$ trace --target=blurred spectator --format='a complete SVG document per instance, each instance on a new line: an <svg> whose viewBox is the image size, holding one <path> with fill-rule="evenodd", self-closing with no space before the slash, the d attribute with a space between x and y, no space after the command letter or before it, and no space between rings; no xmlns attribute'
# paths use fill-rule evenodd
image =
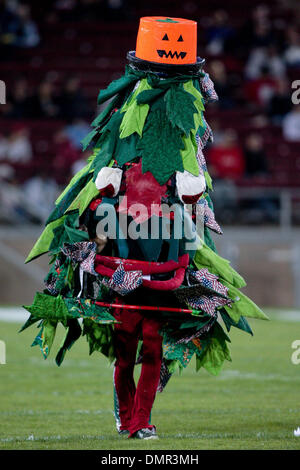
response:
<svg viewBox="0 0 300 470"><path fill-rule="evenodd" d="M4 135L0 135L0 161L6 159L7 151L7 140L5 136Z"/></svg>
<svg viewBox="0 0 300 470"><path fill-rule="evenodd" d="M5 106L4 115L8 117L16 119L20 119L25 118L29 114L30 102L28 83L24 77L19 77L15 82L7 98L7 102Z"/></svg>
<svg viewBox="0 0 300 470"><path fill-rule="evenodd" d="M268 66L262 66L260 75L257 79L246 82L245 88L246 98L251 102L259 106L267 106L272 96L276 90L277 82L275 78L271 75Z"/></svg>
<svg viewBox="0 0 300 470"><path fill-rule="evenodd" d="M281 124L283 117L291 110L292 106L290 88L286 79L282 79L277 81L277 87L275 92L272 96L269 102L268 110L268 114L274 124Z"/></svg>
<svg viewBox="0 0 300 470"><path fill-rule="evenodd" d="M20 19L16 13L6 4L9 3L5 0L0 0L0 43L2 47L2 52L5 47L14 46L18 39L20 32L21 24Z"/></svg>
<svg viewBox="0 0 300 470"><path fill-rule="evenodd" d="M94 18L97 18L99 14L99 3L101 3L97 0L77 0L75 6L73 13L73 14L76 18L77 19L81 21L92 21L96 19Z"/></svg>
<svg viewBox="0 0 300 470"><path fill-rule="evenodd" d="M300 142L300 105L295 105L291 111L284 117L282 122L283 134L284 138L288 141L293 142Z"/></svg>
<svg viewBox="0 0 300 470"><path fill-rule="evenodd" d="M129 6L125 0L105 0L105 16L107 19L115 21L122 20L127 17L129 12L130 12ZM102 11L103 7L103 2L101 1L99 2L100 6L100 10Z"/></svg>
<svg viewBox="0 0 300 470"><path fill-rule="evenodd" d="M55 157L53 163L53 167L55 172L56 178L59 184L64 184L68 178L70 174L72 166L74 162L80 159L81 155L79 151L72 145L69 139L64 130L59 130L54 136L54 149Z"/></svg>
<svg viewBox="0 0 300 470"><path fill-rule="evenodd" d="M213 143L212 145L216 146L220 144L221 144L224 138L224 132L222 128L221 129L220 121L217 119L211 119L210 122L210 126L213 132ZM208 145L210 145L209 142Z"/></svg>
<svg viewBox="0 0 300 470"><path fill-rule="evenodd" d="M38 119L39 118L55 118L59 116L59 107L56 99L54 95L54 90L53 83L48 80L44 80L39 86L36 94L31 98L30 106L29 117Z"/></svg>
<svg viewBox="0 0 300 470"><path fill-rule="evenodd" d="M235 223L238 219L239 212L238 201L238 193L237 188L235 184L232 180L226 179L214 179L214 190L212 193L212 199L216 216L216 218L220 223L229 224Z"/></svg>
<svg viewBox="0 0 300 470"><path fill-rule="evenodd" d="M84 118L91 118L91 110L88 102L80 87L80 82L79 78L75 76L72 76L66 80L61 93L60 94L58 100L60 108L60 113L61 117L65 119Z"/></svg>
<svg viewBox="0 0 300 470"><path fill-rule="evenodd" d="M218 105L221 109L228 109L232 107L234 103L233 94L233 90L228 77L225 66L223 62L219 60L213 60L210 64L210 75L212 80L213 80L216 92L219 98Z"/></svg>
<svg viewBox="0 0 300 470"><path fill-rule="evenodd" d="M90 126L83 119L77 118L70 123L70 124L66 126L65 131L65 133L68 137L72 145L77 149L81 150L82 148L81 141L91 130Z"/></svg>
<svg viewBox="0 0 300 470"><path fill-rule="evenodd" d="M37 46L40 41L38 30L35 22L32 20L29 5L20 3L10 6L8 1L0 0L0 43L2 47L2 51L6 49L5 57L7 58L7 48L16 47L21 47L28 48Z"/></svg>
<svg viewBox="0 0 300 470"><path fill-rule="evenodd" d="M40 39L37 27L35 23L31 17L31 13L29 5L19 4L16 11L20 21L20 33L16 43L17 47L22 47L26 48L38 46Z"/></svg>
<svg viewBox="0 0 300 470"><path fill-rule="evenodd" d="M267 178L269 175L268 163L264 147L263 139L259 133L251 133L246 139L244 148L245 166L245 176L249 178L255 178L257 182L259 178ZM244 221L248 223L263 223L267 221L274 222L278 221L278 201L275 200L267 195L263 195L259 197L249 197L241 202L241 207L244 211Z"/></svg>
<svg viewBox="0 0 300 470"><path fill-rule="evenodd" d="M11 132L7 139L2 136L1 143L1 159L11 163L25 163L29 162L32 158L32 148L31 143L29 139L29 132L27 128L22 124L14 124Z"/></svg>
<svg viewBox="0 0 300 470"><path fill-rule="evenodd" d="M264 5L259 5L255 7L251 13L251 18L247 18L247 19L244 25L241 29L240 38L241 44L245 51L246 52L254 48L266 47L273 43L274 39L270 17L270 12L268 6Z"/></svg>
<svg viewBox="0 0 300 470"><path fill-rule="evenodd" d="M264 176L268 175L268 165L263 143L263 140L260 134L256 133L251 133L246 139L244 148L245 168L245 175L249 177Z"/></svg>
<svg viewBox="0 0 300 470"><path fill-rule="evenodd" d="M211 23L206 32L206 36L207 42L206 49L210 54L214 55L218 55L224 52L226 42L233 36L234 32L233 28L230 24L228 20L228 13L224 10L216 10L213 14L211 19Z"/></svg>
<svg viewBox="0 0 300 470"><path fill-rule="evenodd" d="M266 67L272 77L277 78L281 78L285 76L285 71L286 71L284 62L282 58L279 54L277 48L273 45L271 45L267 48L258 48L251 51L248 61L245 68L245 75L247 79L256 79L260 77L261 73L262 67Z"/></svg>
<svg viewBox="0 0 300 470"><path fill-rule="evenodd" d="M211 147L208 152L208 161L213 178L227 179L235 181L242 177L244 175L245 165L244 157L242 149L238 142L236 132L232 129L228 129L224 131L223 142L220 143Z"/></svg>
<svg viewBox="0 0 300 470"><path fill-rule="evenodd" d="M289 28L288 28L286 36L287 36L287 42L283 57L288 67L300 67L300 35L298 31L293 27Z"/></svg>
<svg viewBox="0 0 300 470"><path fill-rule="evenodd" d="M22 189L15 177L14 170L10 166L10 171L4 175L0 171L0 220L6 223L17 224L22 224L28 222L35 222L26 209L26 203Z"/></svg>
<svg viewBox="0 0 300 470"><path fill-rule="evenodd" d="M59 190L58 186L55 181L46 170L37 171L35 175L25 182L22 189L23 193L23 197L26 201L26 205L27 211L41 223L45 223L49 215L53 208L55 201L58 196Z"/></svg>

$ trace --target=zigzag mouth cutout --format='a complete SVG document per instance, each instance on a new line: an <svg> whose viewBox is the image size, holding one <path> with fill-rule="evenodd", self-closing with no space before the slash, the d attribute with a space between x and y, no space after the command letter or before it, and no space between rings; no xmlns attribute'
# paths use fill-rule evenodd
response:
<svg viewBox="0 0 300 470"><path fill-rule="evenodd" d="M185 52L180 52L178 53L177 51L173 52L169 51L168 53L164 50L157 50L158 55L162 58L164 57L166 58L171 57L173 59L175 56L178 60L179 58L184 59L187 53Z"/></svg>

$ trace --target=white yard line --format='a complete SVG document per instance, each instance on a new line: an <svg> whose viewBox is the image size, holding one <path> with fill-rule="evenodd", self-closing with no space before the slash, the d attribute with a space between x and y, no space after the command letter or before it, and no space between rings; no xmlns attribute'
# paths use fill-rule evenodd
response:
<svg viewBox="0 0 300 470"><path fill-rule="evenodd" d="M24 308L20 307L0 307L0 321L12 323L19 323L24 322L28 319L29 315L29 311L28 313Z"/></svg>
<svg viewBox="0 0 300 470"><path fill-rule="evenodd" d="M271 319L272 319L273 315L275 319L283 322L300 322L300 310L279 310L279 311L272 313L272 315Z"/></svg>

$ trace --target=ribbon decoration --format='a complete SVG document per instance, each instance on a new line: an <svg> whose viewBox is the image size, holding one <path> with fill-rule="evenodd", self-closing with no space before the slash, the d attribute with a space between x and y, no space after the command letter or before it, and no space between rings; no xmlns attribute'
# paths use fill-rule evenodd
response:
<svg viewBox="0 0 300 470"><path fill-rule="evenodd" d="M118 308L132 310L139 310L146 311L144 310L159 311L164 311L182 313L196 314L196 311L191 309L178 308L174 307L149 306L143 306L127 304L111 303L104 302L100 301L93 302L97 305L101 307L114 308Z"/></svg>

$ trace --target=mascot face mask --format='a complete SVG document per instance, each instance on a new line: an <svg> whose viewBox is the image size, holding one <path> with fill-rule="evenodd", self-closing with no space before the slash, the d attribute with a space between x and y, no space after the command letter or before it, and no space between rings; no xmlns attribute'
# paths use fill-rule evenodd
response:
<svg viewBox="0 0 300 470"><path fill-rule="evenodd" d="M195 21L178 18L152 17L141 18L137 40L136 51L136 57L144 60L166 64L172 64L176 65L183 64L191 64L195 63L197 59L196 55L197 51L197 24Z"/></svg>

